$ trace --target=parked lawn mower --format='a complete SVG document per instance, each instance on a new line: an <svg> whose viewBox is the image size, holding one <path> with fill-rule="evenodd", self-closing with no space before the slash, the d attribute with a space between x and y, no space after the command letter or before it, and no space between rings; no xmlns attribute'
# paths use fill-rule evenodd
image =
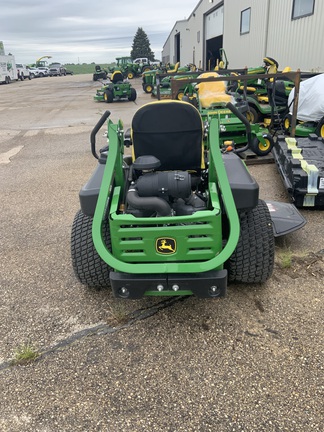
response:
<svg viewBox="0 0 324 432"><path fill-rule="evenodd" d="M310 134L315 134L320 137L324 137L324 74L320 74L302 81L300 84L298 101L297 120L295 132L295 136L306 137ZM292 116L292 110L290 107L290 112L285 115L284 122L284 126L285 132L289 134L291 133ZM291 107L294 98L295 88L293 88L288 99L288 105Z"/></svg>
<svg viewBox="0 0 324 432"><path fill-rule="evenodd" d="M225 295L228 282L256 283L257 288L271 276L274 260L274 237L299 229L305 222L293 205L281 203L267 202L259 199L259 188L236 151L224 152L219 137L219 123L217 117L212 118L206 140L203 140L204 128L199 111L191 104L183 101L166 100L149 103L139 108L132 120L130 133L125 135L122 122L113 123L109 117L109 110L103 115L91 133L91 149L98 162L95 172L79 193L81 207L74 219L71 236L71 248L73 269L80 282L91 287L111 287L116 298L137 299L147 295L156 296L195 295L199 297L216 298ZM96 134L107 121L108 146L96 152ZM249 130L250 125L244 116L231 104L227 104L227 108L237 115ZM132 156L124 156L124 145L132 147Z"/></svg>
<svg viewBox="0 0 324 432"><path fill-rule="evenodd" d="M108 71L104 69L102 69L100 65L96 65L95 67L95 71L93 75L93 81L97 81L101 79L106 80L108 75Z"/></svg>
<svg viewBox="0 0 324 432"><path fill-rule="evenodd" d="M274 81L271 75L277 74L279 65L277 61L271 57L263 57L263 66L246 69L246 75L253 75L253 78L235 82L235 86L232 87L232 91L236 93L236 95L242 95L248 101L250 108L248 116L251 123L264 123L268 126L273 120L274 108L275 110L275 116L277 119L282 115L283 117L286 113L288 96L295 83L288 80L284 81L284 90L278 86L277 103L274 107L269 100L269 92ZM287 67L281 72L284 73L291 71L291 68ZM284 91L285 93L285 100L283 100L283 95L278 95ZM232 73L238 76L238 73Z"/></svg>
<svg viewBox="0 0 324 432"><path fill-rule="evenodd" d="M115 71L110 78L110 82L103 84L102 88L97 90L95 97L94 95L94 100L99 101L103 101L107 103L111 103L118 100L126 99L130 101L135 101L137 96L136 90L133 88L129 82L124 80L123 74L119 71Z"/></svg>
<svg viewBox="0 0 324 432"><path fill-rule="evenodd" d="M319 137L324 138L324 116L318 121L303 121L297 120L295 131L295 136L300 137L307 137L311 134L315 134ZM289 113L284 117L284 129L286 134L291 134L292 115L293 114Z"/></svg>
<svg viewBox="0 0 324 432"><path fill-rule="evenodd" d="M223 146L226 142L229 147L246 145L248 141L245 124L225 106L229 102L235 105L238 110L247 117L249 110L249 104L240 97L235 99L233 95L227 93L226 89L226 85L224 81L210 81L210 78L221 78L217 72L206 72L201 74L197 78L197 83L191 83L184 89L183 93L185 94L184 99L194 104L198 109L207 130L211 122L212 118L217 117L220 129L219 136L219 140ZM250 148L257 156L264 156L269 154L274 145L274 141L272 136L267 129L258 124L251 124L251 137Z"/></svg>
<svg viewBox="0 0 324 432"><path fill-rule="evenodd" d="M249 107L248 114L248 118L251 123L262 123L269 125L275 126L282 123L283 120L288 111L288 96L294 83L281 80L276 80L268 83L267 95L262 96L248 92L245 96L245 99L248 103Z"/></svg>
<svg viewBox="0 0 324 432"><path fill-rule="evenodd" d="M197 70L196 66L194 64L190 64L180 67L180 63L178 62L171 68L166 68L162 67L157 69L143 72L142 77L143 80L142 85L144 91L155 96L159 95L166 98L171 98L171 92L170 81L171 77L181 79L182 76L186 76L188 78L187 74L191 76L195 74ZM157 83L157 77L161 78ZM156 88L159 83L159 89Z"/></svg>
<svg viewBox="0 0 324 432"><path fill-rule="evenodd" d="M152 95L161 99L172 99L171 90L171 79L184 80L192 78L196 78L203 71L197 69L196 65L192 64L188 64L178 68L177 72L168 71L167 75L163 74L159 76L160 80L158 83L157 81L152 91ZM181 100L184 94L185 83L179 90L176 96L176 99Z"/></svg>
<svg viewBox="0 0 324 432"><path fill-rule="evenodd" d="M279 65L277 61L271 57L263 57L263 65L259 67L251 68L247 68L247 75L254 75L258 74L262 75L267 74L273 74L277 73ZM254 94L261 98L267 96L267 84L268 80L265 80L257 78L254 78L246 81L246 83L249 92ZM242 92L244 90L244 86L238 83L238 90Z"/></svg>
<svg viewBox="0 0 324 432"><path fill-rule="evenodd" d="M142 74L142 87L145 92L149 94L153 92L155 85L156 87L156 78L157 74L167 74L176 73L179 68L180 64L179 62L170 69L171 68L165 67L157 68L153 70L145 71Z"/></svg>

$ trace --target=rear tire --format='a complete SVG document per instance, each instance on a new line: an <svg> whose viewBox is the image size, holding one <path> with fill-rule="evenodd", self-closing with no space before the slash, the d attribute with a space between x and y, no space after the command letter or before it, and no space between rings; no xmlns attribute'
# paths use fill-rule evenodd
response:
<svg viewBox="0 0 324 432"><path fill-rule="evenodd" d="M90 287L106 287L110 286L109 274L111 269L99 256L94 246L92 238L92 226L93 218L85 215L80 209L75 216L72 227L71 236L71 254L73 269L76 276L81 283ZM109 249L111 249L111 241L108 221L104 226L104 231L103 233L105 241Z"/></svg>
<svg viewBox="0 0 324 432"><path fill-rule="evenodd" d="M109 89L105 91L103 97L104 97L104 101L107 103L112 103L113 101L113 92Z"/></svg>
<svg viewBox="0 0 324 432"><path fill-rule="evenodd" d="M184 96L185 96L185 94L183 90L179 90L176 95L176 100L182 101Z"/></svg>
<svg viewBox="0 0 324 432"><path fill-rule="evenodd" d="M272 274L274 262L274 238L271 218L269 210L266 204L263 200L259 200L258 206L251 210L247 211L239 211L240 225L241 227L239 240L236 249L226 264L228 272L228 278L230 282L255 283L261 283L266 281Z"/></svg>
<svg viewBox="0 0 324 432"><path fill-rule="evenodd" d="M151 84L145 83L147 84L144 84L143 88L144 92L148 94L152 93L153 89L153 85Z"/></svg>
<svg viewBox="0 0 324 432"><path fill-rule="evenodd" d="M292 119L292 115L289 113L287 114L286 114L283 121L284 131L286 134L290 134L290 128Z"/></svg>
<svg viewBox="0 0 324 432"><path fill-rule="evenodd" d="M248 111L246 113L246 118L248 119L249 123L254 124L258 123L260 119L260 117L256 109L251 106L249 106Z"/></svg>
<svg viewBox="0 0 324 432"><path fill-rule="evenodd" d="M136 90L133 88L131 88L130 91L130 96L128 98L129 101L135 101L137 96Z"/></svg>
<svg viewBox="0 0 324 432"><path fill-rule="evenodd" d="M322 118L318 124L316 129L316 133L318 136L323 138L324 136L324 118Z"/></svg>

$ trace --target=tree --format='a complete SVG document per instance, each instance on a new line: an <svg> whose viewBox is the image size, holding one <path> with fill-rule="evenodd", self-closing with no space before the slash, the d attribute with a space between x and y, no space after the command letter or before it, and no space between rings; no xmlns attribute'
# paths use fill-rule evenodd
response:
<svg viewBox="0 0 324 432"><path fill-rule="evenodd" d="M130 55L132 59L138 58L141 57L146 57L153 62L154 58L154 52L151 51L150 44L149 40L147 35L141 27L139 27L135 35L133 40L132 49Z"/></svg>

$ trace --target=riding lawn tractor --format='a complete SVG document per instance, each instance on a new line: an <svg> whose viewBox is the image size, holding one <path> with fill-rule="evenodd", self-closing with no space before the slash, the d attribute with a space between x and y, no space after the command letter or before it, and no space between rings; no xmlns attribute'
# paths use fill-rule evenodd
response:
<svg viewBox="0 0 324 432"><path fill-rule="evenodd" d="M263 283L271 276L274 262L274 237L293 231L304 225L305 221L292 205L260 200L258 184L249 173L244 163L235 150L227 152L220 143L218 117L211 118L207 139L204 139L204 126L199 112L192 104L182 101L164 100L149 103L139 108L132 120L130 133L124 133L122 122L112 123L109 110L105 112L93 130L90 137L92 153L98 162L93 174L79 193L81 209L77 212L72 226L71 247L73 269L80 282L91 287L111 287L116 298L136 299L149 295L155 296L194 295L199 297L214 298L225 295L228 282ZM98 152L96 148L96 134L106 122L107 128L108 145ZM229 102L226 107L244 121L244 116ZM132 156L124 155L124 147L131 146Z"/></svg>
<svg viewBox="0 0 324 432"><path fill-rule="evenodd" d="M95 97L94 95L94 100L99 101L103 101L107 103L111 103L115 101L120 100L126 99L130 101L135 101L137 96L136 90L133 88L129 82L124 80L123 74L119 71L115 71L112 75L109 83L105 83L102 88L97 90Z"/></svg>
<svg viewBox="0 0 324 432"><path fill-rule="evenodd" d="M250 107L240 96L238 99L231 94L227 92L225 83L217 72L205 72L197 76L197 81L193 80L189 80L187 86L182 90L184 95L183 99L192 103L196 106L200 113L207 130L213 117L217 117L220 129L219 138L221 145L226 144L232 146L246 145L248 141L245 124L229 109L225 106L229 102L235 105L247 119ZM266 156L272 150L274 143L273 137L269 133L268 129L258 124L251 124L250 128L251 130L250 148L257 156ZM179 91L175 92L178 96Z"/></svg>

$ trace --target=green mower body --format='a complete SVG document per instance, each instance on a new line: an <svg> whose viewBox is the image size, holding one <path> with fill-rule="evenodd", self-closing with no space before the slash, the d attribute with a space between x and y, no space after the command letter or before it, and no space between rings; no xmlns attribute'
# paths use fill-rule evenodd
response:
<svg viewBox="0 0 324 432"><path fill-rule="evenodd" d="M315 134L319 137L324 138L324 117L317 122L313 121L301 121L297 120L295 131L295 136L300 137L307 137L311 134ZM291 132L292 114L288 113L284 119L284 127L285 133L290 134Z"/></svg>
<svg viewBox="0 0 324 432"><path fill-rule="evenodd" d="M210 79L221 78L217 72L206 72L198 76L199 83L191 83L186 86L183 91L185 100L190 101L198 108L205 125L207 131L213 118L217 118L219 126L219 141L222 146L227 145L231 148L246 146L250 139L250 148L257 156L265 156L271 152L274 144L273 138L267 129L259 124L250 122L250 138L247 134L246 124L235 114L225 106L229 102L233 103L240 112L248 119L250 109L248 103L240 98L236 98L226 92L226 86L223 81L210 81Z"/></svg>
<svg viewBox="0 0 324 432"><path fill-rule="evenodd" d="M118 100L122 100L135 101L137 96L136 90L132 87L130 83L124 80L122 73L119 71L115 71L112 75L110 83L104 84L102 88L97 90L93 100L98 101L102 101L107 103L111 103Z"/></svg>
<svg viewBox="0 0 324 432"><path fill-rule="evenodd" d="M95 67L95 71L93 75L93 81L97 81L101 79L106 80L108 76L108 71L102 68L101 67L100 65L96 65Z"/></svg>
<svg viewBox="0 0 324 432"><path fill-rule="evenodd" d="M144 105L136 112L132 121L131 133L124 133L122 122L112 123L107 110L91 133L92 154L99 160L94 173L79 193L81 209L77 212L72 226L71 247L73 269L79 281L87 286L98 287L111 287L115 296L120 298L137 299L147 295L158 296L191 295L208 298L224 296L229 281L252 283L263 283L272 273L274 258L274 226L267 204L259 198L259 187L248 171L243 161L233 152L223 152L219 137L219 125L217 117L212 118L206 139L204 139L204 126L198 110L188 102L172 101L159 101ZM107 121L109 145L97 154L95 140L96 134ZM132 156L124 156L124 148L132 145Z"/></svg>

